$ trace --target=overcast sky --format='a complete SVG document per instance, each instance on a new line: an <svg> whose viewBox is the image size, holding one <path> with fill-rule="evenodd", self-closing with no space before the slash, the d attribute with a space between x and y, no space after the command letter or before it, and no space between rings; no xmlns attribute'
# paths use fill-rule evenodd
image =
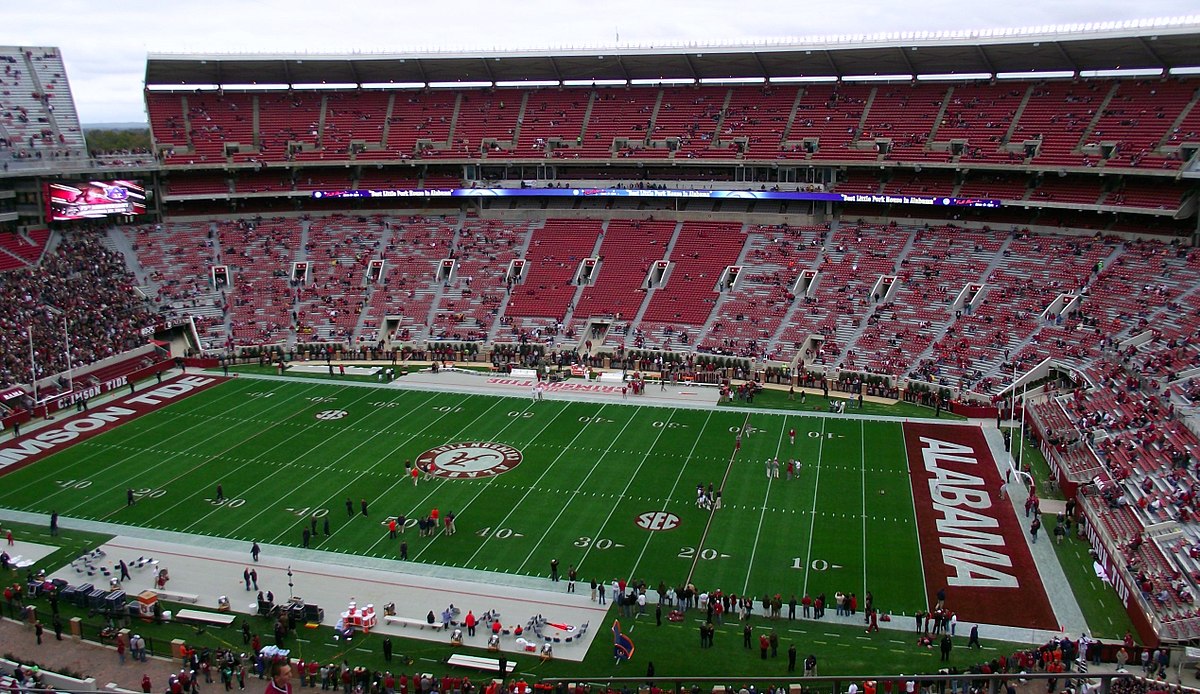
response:
<svg viewBox="0 0 1200 694"><path fill-rule="evenodd" d="M847 33L1034 27L1046 25L1182 16L1200 11L1195 0L1015 0L983 2L976 0L843 0L835 3L800 0L378 0L365 2L290 0L137 1L115 4L62 0L45 3L11 0L4 6L0 45L61 47L75 99L84 124L146 121L142 90L147 52L365 52L452 49L471 50L761 41Z"/></svg>

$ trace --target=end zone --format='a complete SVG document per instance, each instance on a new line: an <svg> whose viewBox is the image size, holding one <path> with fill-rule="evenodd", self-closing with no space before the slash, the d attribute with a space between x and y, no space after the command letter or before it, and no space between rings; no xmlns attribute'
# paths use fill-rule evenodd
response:
<svg viewBox="0 0 1200 694"><path fill-rule="evenodd" d="M1024 535L1025 530L1009 504L999 503L999 492L1003 482L981 430L976 427L951 426L905 422L904 436L912 485L929 606L936 604L936 592L945 587L948 607L963 621L1043 629L1057 631L1059 625Z"/></svg>
<svg viewBox="0 0 1200 694"><path fill-rule="evenodd" d="M172 404L180 399L194 394L231 379L225 377L206 375L180 375L163 383L124 397L113 400L55 422L51 425L0 445L0 475L6 474L58 452L74 444L105 432L127 422Z"/></svg>

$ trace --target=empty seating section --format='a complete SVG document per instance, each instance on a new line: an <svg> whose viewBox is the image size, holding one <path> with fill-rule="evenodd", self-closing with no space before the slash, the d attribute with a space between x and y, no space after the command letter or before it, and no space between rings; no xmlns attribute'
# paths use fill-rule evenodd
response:
<svg viewBox="0 0 1200 694"><path fill-rule="evenodd" d="M631 146L618 150L613 139L622 138L639 147L647 137L656 102L657 90L614 88L595 89L585 133L579 147L572 150L571 156L591 158L610 158L617 152L628 152ZM638 157L648 153L639 152Z"/></svg>
<svg viewBox="0 0 1200 694"><path fill-rule="evenodd" d="M17 233L0 233L0 270L21 267L26 264L35 265L43 253L50 236L50 230L46 228L35 228L30 230L24 235Z"/></svg>
<svg viewBox="0 0 1200 694"><path fill-rule="evenodd" d="M1004 140L1028 89L1028 82L990 84L986 83L954 84L934 138L935 142L950 144L955 141L964 143L959 161L974 161L1017 164L1022 161L1023 155L1006 150Z"/></svg>
<svg viewBox="0 0 1200 694"><path fill-rule="evenodd" d="M957 197L1009 200L1023 200L1027 194L1028 184L1028 174L1013 174L980 172L968 174L961 183L958 190Z"/></svg>
<svg viewBox="0 0 1200 694"><path fill-rule="evenodd" d="M1181 169L1180 144L1198 140L1200 108L1196 108L1196 78L1149 80L1065 80L964 83L943 82L661 87L657 86L398 90L374 91L150 92L146 100L156 144L176 166L209 161L391 161L414 158L638 158L797 159L918 162L923 161L1017 165ZM72 140L55 128L60 110L50 113L38 99L21 96L29 85L25 54L9 55L3 126L10 142L67 146Z"/></svg>
<svg viewBox="0 0 1200 694"><path fill-rule="evenodd" d="M289 90L285 92L273 92L259 95L257 100L260 141L260 151L263 159L278 161L296 159L299 152L305 149L314 149L320 146L320 125L323 106L323 93Z"/></svg>
<svg viewBox="0 0 1200 694"><path fill-rule="evenodd" d="M584 320L593 316L605 316L631 320L637 315L644 301L647 281L652 265L665 258L667 249L676 227L676 222L612 220L608 223L600 249L601 262L597 270L595 284L585 287L574 314L576 318Z"/></svg>
<svg viewBox="0 0 1200 694"><path fill-rule="evenodd" d="M569 144L574 149L577 140L581 138L591 92L584 89L563 90L539 89L529 93L523 113L519 134L519 145L515 156L520 157L538 156L539 151L543 156L550 149L549 145L556 139Z"/></svg>
<svg viewBox="0 0 1200 694"><path fill-rule="evenodd" d="M378 91L331 91L326 94L324 117L324 128L322 132L322 148L326 153L339 154L348 154L353 143L360 143L375 153L381 152L383 145L383 133L390 93ZM358 159L368 158L365 151L357 154Z"/></svg>
<svg viewBox="0 0 1200 694"><path fill-rule="evenodd" d="M1115 152L1107 159L1106 166L1151 166L1158 168L1167 162L1167 157L1152 154L1191 99L1194 90L1175 80L1126 80L1117 82L1118 89L1100 115L1087 139L1088 143L1115 146Z"/></svg>
<svg viewBox="0 0 1200 694"><path fill-rule="evenodd" d="M232 192L229 179L224 173L212 173L205 175L196 175L174 178L164 178L164 193L169 196L196 195L228 195Z"/></svg>
<svg viewBox="0 0 1200 694"><path fill-rule="evenodd" d="M517 258L528 232L528 224L470 218L463 223L455 241L454 256L457 262L454 275L443 289L437 304L431 329L436 339L475 340L486 339L497 317L507 290L506 275L510 262Z"/></svg>
<svg viewBox="0 0 1200 694"><path fill-rule="evenodd" d="M818 267L819 273L815 280L816 285L793 315L792 323L784 328L781 338L789 347L784 356L791 358L810 335L822 336L820 350L801 356L805 363L816 363L831 366L841 362L848 368L861 368L855 355L845 353L845 349L859 330L874 301L872 291L880 277L894 275L896 263L902 259L900 249L905 249L913 233L903 228L845 224L839 227L829 239ZM845 355L845 360L836 358Z"/></svg>
<svg viewBox="0 0 1200 694"><path fill-rule="evenodd" d="M521 106L526 91L511 89L465 91L456 116L453 151L457 154L476 157L492 151L501 156L510 151L515 138ZM485 146L485 139L495 141Z"/></svg>
<svg viewBox="0 0 1200 694"><path fill-rule="evenodd" d="M923 376L966 387L971 386L986 392L1000 381L984 375L989 372L997 374L1000 364L1009 360L1038 329L1041 314L1062 293L1074 294L1085 286L1096 264L1108 257L1112 250L1109 244L1092 239L1022 234L1010 240L1003 255L987 277L982 302L963 309L963 313L947 329L944 337L935 344L934 363L920 366ZM1054 263L1047 263L1045 258L1055 258Z"/></svg>
<svg viewBox="0 0 1200 694"><path fill-rule="evenodd" d="M1108 193L1102 204L1173 211L1179 209L1185 192L1191 187L1185 183L1165 179L1153 179L1149 180L1126 177L1118 187Z"/></svg>
<svg viewBox="0 0 1200 694"><path fill-rule="evenodd" d="M802 271L813 269L829 229L827 225L807 226L752 226L748 231L743 268L736 283L719 305L714 321L697 346L703 351L741 356L760 356L766 353L770 340L779 330L795 299L793 289ZM767 357L783 361L783 347L776 347Z"/></svg>
<svg viewBox="0 0 1200 694"><path fill-rule="evenodd" d="M907 161L911 160L948 161L951 155L948 150L932 150L926 147L931 132L943 105L947 91L946 84L928 84L921 83L914 85L887 85L878 87L860 134L860 139L870 142L880 139L890 140L890 147L885 159Z"/></svg>
<svg viewBox="0 0 1200 694"><path fill-rule="evenodd" d="M719 139L723 142L732 138L745 138L747 142L745 152L747 158L775 159L782 156L781 151L799 90L796 85L765 85L758 88L734 88L729 90L730 96L726 112L721 124Z"/></svg>
<svg viewBox="0 0 1200 694"><path fill-rule="evenodd" d="M292 336L292 316L296 295L290 275L292 262L298 260L302 250L300 246L301 229L299 220L283 219L270 219L257 222L218 222L217 230L223 263L230 268L232 288L229 295L229 310L233 328L232 340L240 344L271 344L285 341Z"/></svg>
<svg viewBox="0 0 1200 694"><path fill-rule="evenodd" d="M175 305L182 309L195 297L212 291L211 269L213 265L219 264L212 238L212 228L209 223L189 223L174 222L161 225L148 224L122 228L134 251L145 277L156 291L154 298L162 305Z"/></svg>
<svg viewBox="0 0 1200 694"><path fill-rule="evenodd" d="M1082 136L1103 102L1112 82L1097 81L1093 82L1046 82L1033 86L1013 136L1013 142L1017 144L1028 141L1041 141L1033 163L1046 166L1065 165L1076 166L1098 161L1098 156L1086 156L1076 151Z"/></svg>
<svg viewBox="0 0 1200 694"><path fill-rule="evenodd" d="M358 178L356 188L363 189L410 190L419 188L419 181L416 177L406 176L396 171L387 169L363 168Z"/></svg>
<svg viewBox="0 0 1200 694"><path fill-rule="evenodd" d="M346 190L352 188L351 172L347 169L313 169L309 168L296 172L295 189L299 191L330 190Z"/></svg>
<svg viewBox="0 0 1200 694"><path fill-rule="evenodd" d="M872 194L881 192L882 183L875 171L852 169L845 173L845 179L836 183L833 190L839 193L849 193Z"/></svg>
<svg viewBox="0 0 1200 694"><path fill-rule="evenodd" d="M505 313L511 318L538 317L560 320L565 319L577 288L573 281L583 260L591 255L603 224L597 220L562 220L548 219L542 226L534 228L525 257L526 265L523 281L514 285Z"/></svg>
<svg viewBox="0 0 1200 694"><path fill-rule="evenodd" d="M1189 107L1185 107L1185 114L1178 126L1171 130L1162 144L1164 153L1169 152L1173 155L1171 157L1177 164L1181 159L1176 152L1179 145L1185 143L1194 143L1200 140L1200 84L1195 80L1180 80L1180 88L1190 91L1192 95Z"/></svg>
<svg viewBox="0 0 1200 694"><path fill-rule="evenodd" d="M741 223L717 222L685 222L679 232L670 255L670 270L665 284L655 290L643 317L643 321L660 322L677 327L705 325L719 296L718 284L726 268L734 264L739 256L746 239Z"/></svg>
<svg viewBox="0 0 1200 694"><path fill-rule="evenodd" d="M911 174L896 172L892 179L884 183L883 192L887 194L902 195L946 196L952 195L955 188L955 176L953 171L925 170Z"/></svg>
<svg viewBox="0 0 1200 694"><path fill-rule="evenodd" d="M729 88L699 87L662 88L650 140L658 142L671 137L677 139L679 146L674 158L731 157L735 154L728 143L729 138L723 138L721 147L714 147L717 125ZM636 154L640 157L666 157L669 152L666 148L660 147L642 150ZM746 137L745 133L734 136Z"/></svg>
<svg viewBox="0 0 1200 694"><path fill-rule="evenodd" d="M171 163L182 164L226 161L226 153L236 145L243 156L234 158L235 162L257 155L257 142L254 130L254 108L258 97L244 93L199 92L185 96L187 107L186 117L192 153L186 157L175 157Z"/></svg>
<svg viewBox="0 0 1200 694"><path fill-rule="evenodd" d="M811 139L818 139L819 143L813 155L813 159L839 159L876 160L879 154L873 142L863 150L853 146L857 141L860 123L866 110L873 86L861 84L845 84L841 85L813 85L805 87L793 119L788 142L801 142Z"/></svg>
<svg viewBox="0 0 1200 694"><path fill-rule="evenodd" d="M147 92L146 100L149 122L154 142L162 149L185 148L189 146L189 140L181 95L174 92Z"/></svg>
<svg viewBox="0 0 1200 694"><path fill-rule="evenodd" d="M351 343L366 298L365 273L369 260L378 254L383 229L380 220L363 221L353 218L335 216L311 221L307 230L304 257L308 263L308 281L299 287L295 311L297 317L294 323L298 340L304 342L316 340Z"/></svg>
<svg viewBox="0 0 1200 694"><path fill-rule="evenodd" d="M451 246L459 220L455 217L427 217L416 216L387 220L390 235L385 234L386 244L383 251L385 266L383 282L371 293L363 320L365 329L378 331L384 329L386 317L397 318L392 337L405 340L417 340L428 336L428 319L439 285L436 280L440 261L450 257Z"/></svg>
<svg viewBox="0 0 1200 694"><path fill-rule="evenodd" d="M293 190L293 185L290 172L286 170L276 169L270 169L261 171L238 170L234 179L234 189L241 194L250 193L285 192Z"/></svg>
<svg viewBox="0 0 1200 694"><path fill-rule="evenodd" d="M1060 177L1049 175L1029 193L1028 199L1034 201L1043 201L1097 205L1104 194L1102 189L1103 180L1097 177L1076 176Z"/></svg>
<svg viewBox="0 0 1200 694"><path fill-rule="evenodd" d="M394 94L391 114L387 120L385 149L400 158L411 158L415 156L432 157L448 145L451 124L458 96L456 91L428 90L420 92L399 92Z"/></svg>

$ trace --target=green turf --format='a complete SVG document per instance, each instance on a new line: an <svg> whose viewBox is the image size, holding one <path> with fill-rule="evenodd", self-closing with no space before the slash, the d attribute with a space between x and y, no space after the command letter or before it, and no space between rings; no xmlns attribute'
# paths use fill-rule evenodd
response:
<svg viewBox="0 0 1200 694"><path fill-rule="evenodd" d="M291 369L284 371L288 377L329 381L354 382L379 382L377 376L371 375L340 374L335 364L333 375L325 371L305 373ZM237 373L259 375L278 375L278 368L274 366L262 366L255 364L242 364L229 367L230 373ZM319 365L321 362L296 362L296 364L310 364ZM387 368L388 365L378 364L379 369Z"/></svg>
<svg viewBox="0 0 1200 694"><path fill-rule="evenodd" d="M398 543L388 540L383 521L389 514L423 514L434 506L458 514L458 535L423 538L407 533L412 561L545 576L552 558L579 569L581 580L639 577L654 587L661 581L752 595L854 592L861 598L870 589L883 612L910 613L925 606L925 593L900 423L826 418L799 413L761 414L730 408L699 410L455 394L366 388L320 380L268 381L246 378L225 383L6 475L0 506L244 540L298 546L310 514L329 517L334 534L316 539L317 548L382 557L396 557ZM763 667L756 651L742 651L739 625L725 625L709 658L694 658L695 623L654 625L647 617L627 625L644 658L655 660L659 675L783 674L783 660ZM843 673L935 670L938 657L914 646L906 633L882 633L859 643L859 628L800 622L779 626L785 647L791 637ZM438 444L469 440L495 441L517 447L525 455L521 466L495 478L410 482L403 462ZM609 643L599 638L582 665L522 659L522 666L541 675L599 676L627 674L612 664ZM681 521L675 530L648 533L634 523L640 513L673 512ZM696 485L726 485L722 509L712 514L695 506ZM435 661L449 653L448 647L413 640L402 647ZM323 660L345 649L321 630L310 635ZM767 480L763 460L777 455L783 463L780 480ZM803 463L797 479L786 480L786 461L794 456ZM346 410L346 418L327 420L315 416L325 410ZM966 665L980 658L959 648L954 661ZM751 427L733 458L736 430ZM212 502L217 482L223 485L226 502ZM139 501L127 507L124 490L133 487ZM370 518L357 513L361 498L369 500Z"/></svg>
<svg viewBox="0 0 1200 694"><path fill-rule="evenodd" d="M802 402L798 391L794 400L789 400L786 389L767 388L754 397L753 403L737 400L723 403L722 407L741 408L748 407L788 411L824 413L829 411L830 400L818 394L807 393ZM854 414L931 419L937 419L935 409L912 403L901 401L891 404L884 404L865 401L861 410L857 407L857 403L838 396L843 394L831 394L834 401L843 400L847 402L847 413ZM939 417L948 421L962 421L967 418L943 410Z"/></svg>
<svg viewBox="0 0 1200 694"><path fill-rule="evenodd" d="M420 515L435 507L458 514L458 535L408 539L412 561L544 576L552 559L579 569L580 579L630 577L678 585L686 580L740 594L874 591L881 609L910 613L924 604L916 537L899 424L754 414L738 460L730 466L735 431L748 419L743 412L503 398L417 391L384 391L314 382L279 382L241 379L204 392L6 476L0 504L26 510L267 543L298 545L310 514L330 517L333 536L317 538L316 548L394 558L398 543L389 542L382 522L389 514ZM525 462L501 476L471 480L436 480L413 486L404 473L403 462L438 444L470 440L498 441L522 449ZM805 463L799 479L767 481L762 460L777 455L783 461L796 454ZM695 504L697 484L721 484L725 478L724 508L712 518ZM679 516L678 529L650 533L634 524L639 514L661 510ZM334 408L349 412L346 418L322 422L314 414ZM211 502L217 482L223 484L226 502ZM361 498L369 500L371 518L357 514ZM127 507L124 490L133 487L139 502ZM784 435L793 426L799 434L794 447Z"/></svg>
<svg viewBox="0 0 1200 694"><path fill-rule="evenodd" d="M1123 638L1126 633L1137 633L1127 613L1113 588L1095 576L1089 543L1082 538L1066 539L1060 544L1055 544L1056 553L1093 637L1106 640ZM1043 514L1043 527L1049 531L1053 529L1057 519L1051 514ZM1052 532L1046 532L1046 540L1053 540Z"/></svg>

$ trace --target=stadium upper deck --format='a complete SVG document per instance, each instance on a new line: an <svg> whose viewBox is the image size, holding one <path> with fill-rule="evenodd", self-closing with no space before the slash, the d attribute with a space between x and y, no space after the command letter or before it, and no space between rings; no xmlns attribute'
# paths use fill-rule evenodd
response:
<svg viewBox="0 0 1200 694"><path fill-rule="evenodd" d="M151 55L146 66L147 101L153 133L168 166L276 162L543 160L592 162L626 158L664 160L673 164L788 160L788 164L918 163L929 166L1025 166L1061 169L1134 168L1177 175L1200 147L1200 109L1195 109L1197 80L1169 78L1200 68L1200 25L1163 21L1158 24L1082 27L1075 30L849 37L756 47L693 47L506 53L355 55Z"/></svg>

